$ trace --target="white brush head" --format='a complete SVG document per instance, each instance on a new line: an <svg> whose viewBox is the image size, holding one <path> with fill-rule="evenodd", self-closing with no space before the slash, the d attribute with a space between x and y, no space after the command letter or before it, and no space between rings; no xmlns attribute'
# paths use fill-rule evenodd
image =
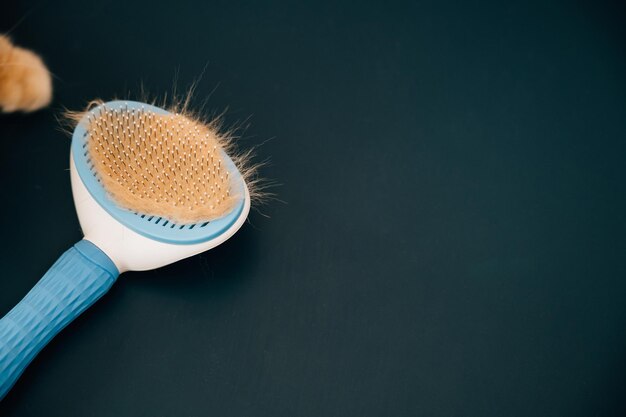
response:
<svg viewBox="0 0 626 417"><path fill-rule="evenodd" d="M90 138L89 115L94 118L103 107L121 110L148 108L153 111L167 113L162 110L145 104L125 101L106 103L88 112L74 131L70 164L72 191L79 220L86 239L94 243L110 257L120 272L132 270L147 270L157 268L205 251L220 244L232 236L243 224L249 212L250 206L250 195L247 185L232 161L224 153L225 167L233 180L233 195L238 199L231 210L220 218L204 222L200 219L186 222L170 218L166 214L143 213L120 206L106 189L88 151ZM203 190L211 185L198 184Z"/></svg>

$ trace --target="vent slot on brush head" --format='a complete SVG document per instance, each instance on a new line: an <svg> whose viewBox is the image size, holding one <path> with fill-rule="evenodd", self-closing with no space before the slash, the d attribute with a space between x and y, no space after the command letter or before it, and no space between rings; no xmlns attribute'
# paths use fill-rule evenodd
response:
<svg viewBox="0 0 626 417"><path fill-rule="evenodd" d="M220 146L220 137L213 129L183 115L171 113L151 105L129 101L115 101L99 105L86 113L75 129L72 142L72 155L81 179L92 196L110 214L132 230L151 238L171 243L197 243L213 238L234 223L243 209L246 192L245 182L233 162Z"/></svg>

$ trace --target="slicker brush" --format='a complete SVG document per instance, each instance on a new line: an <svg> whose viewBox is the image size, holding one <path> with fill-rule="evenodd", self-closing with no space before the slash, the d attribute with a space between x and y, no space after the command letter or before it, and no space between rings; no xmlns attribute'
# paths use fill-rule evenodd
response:
<svg viewBox="0 0 626 417"><path fill-rule="evenodd" d="M70 167L73 197L84 238L64 253L35 286L0 322L0 399L7 393L36 354L60 331L108 290L123 271L154 269L215 247L229 238L243 225L250 208L250 194L246 180L248 171L240 162L244 159L233 154L228 140L218 132L215 124L202 122L188 114L165 110L148 104L129 101L94 102L87 111L74 114L76 123L72 137Z"/></svg>

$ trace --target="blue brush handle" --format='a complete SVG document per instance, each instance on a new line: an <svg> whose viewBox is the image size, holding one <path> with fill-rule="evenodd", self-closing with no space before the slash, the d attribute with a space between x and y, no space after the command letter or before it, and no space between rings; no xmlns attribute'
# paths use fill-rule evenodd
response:
<svg viewBox="0 0 626 417"><path fill-rule="evenodd" d="M28 365L40 350L61 330L109 290L119 274L117 268L104 252L88 240L82 240L64 253L35 286L7 315L0 320L0 400L5 396Z"/></svg>

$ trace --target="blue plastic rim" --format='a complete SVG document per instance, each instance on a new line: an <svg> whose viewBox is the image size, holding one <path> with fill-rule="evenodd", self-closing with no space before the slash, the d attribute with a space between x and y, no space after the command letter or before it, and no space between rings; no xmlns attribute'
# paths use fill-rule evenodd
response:
<svg viewBox="0 0 626 417"><path fill-rule="evenodd" d="M170 114L168 111L148 104L131 101L111 101L91 109L76 126L72 138L71 153L80 178L91 196L99 203L101 207L115 219L128 228L148 238L168 243L179 244L195 244L210 240L220 235L231 227L241 215L245 204L245 184L243 179L232 160L224 153L225 164L233 180L233 192L240 197L234 208L227 214L221 218L210 221L190 224L176 224L165 218L136 212L120 207L108 194L95 171L87 150L87 145L89 138L87 128L89 123L87 119L88 115L97 116L102 107L111 110L142 110L151 111L158 114Z"/></svg>

